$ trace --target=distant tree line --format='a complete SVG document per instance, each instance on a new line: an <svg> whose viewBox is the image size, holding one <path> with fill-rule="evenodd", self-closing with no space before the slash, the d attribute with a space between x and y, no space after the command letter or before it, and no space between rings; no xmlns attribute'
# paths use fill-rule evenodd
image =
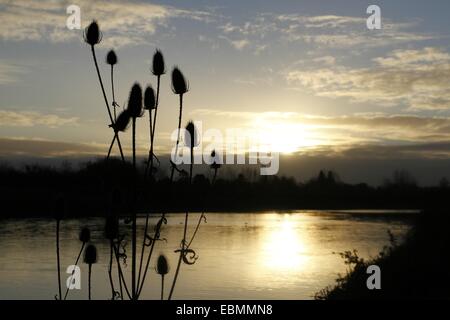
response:
<svg viewBox="0 0 450 320"><path fill-rule="evenodd" d="M185 173L182 169L175 183L170 184L167 176L161 173L157 175L157 179L153 184L141 177L138 183L139 195L137 205L140 212L151 210L155 212L181 212L186 209L186 205L193 211L245 211L305 209L421 209L444 206L450 195L450 187L447 179L443 178L438 186L430 187L420 187L410 173L403 170L395 171L391 178L386 178L384 184L376 188L365 183L351 184L343 182L335 171L321 170L317 176L305 182L297 182L293 177L267 176L258 176L251 170L234 175L225 170L218 174L216 182L212 186L207 173L195 175L191 187ZM2 204L1 217L34 216L38 217L51 216L55 199L62 196L66 199L67 214L73 216L101 216L109 211L112 203L119 204L125 213L128 209L132 194L133 166L111 158L109 161L100 161L88 162L75 171L68 163L59 169L37 165L27 165L20 169L4 164L0 166L0 191L2 195ZM171 199L171 194L176 194L177 199Z"/></svg>

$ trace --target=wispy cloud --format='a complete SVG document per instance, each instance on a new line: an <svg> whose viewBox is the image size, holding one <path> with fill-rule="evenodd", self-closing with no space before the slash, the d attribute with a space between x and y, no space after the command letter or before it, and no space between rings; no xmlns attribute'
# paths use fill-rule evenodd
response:
<svg viewBox="0 0 450 320"><path fill-rule="evenodd" d="M317 47L336 48L344 48L357 47L363 49L421 41L436 38L436 35L413 32L412 28L420 24L419 20L407 23L395 22L383 18L383 28L375 32L366 28L366 17L360 17L329 15L321 15L313 16L294 14L284 14L262 13L238 25L229 20L218 27L221 32L233 41L247 40L247 48L265 46L283 41L288 43L297 42L313 45Z"/></svg>
<svg viewBox="0 0 450 320"><path fill-rule="evenodd" d="M426 48L417 50L395 50L385 57L381 57L373 59L373 66L364 68L356 68L341 66L317 69L299 69L293 68L287 71L285 75L286 79L290 85L296 85L308 89L317 95L331 98L346 97L357 102L374 102L386 105L404 104L408 108L414 110L448 110L450 106L450 94L447 83L450 76L450 54L438 48Z"/></svg>
<svg viewBox="0 0 450 320"><path fill-rule="evenodd" d="M68 117L70 118L63 117L53 114L42 114L37 112L31 111L12 111L0 110L0 126L5 127L23 127L44 126L54 128L66 125L75 125L78 121L78 117Z"/></svg>
<svg viewBox="0 0 450 320"><path fill-rule="evenodd" d="M0 157L28 156L33 157L53 157L76 156L96 156L104 154L106 146L99 145L56 141L40 139L18 138L0 138Z"/></svg>
<svg viewBox="0 0 450 320"><path fill-rule="evenodd" d="M23 67L13 64L8 63L0 60L0 85L3 84L13 83L17 81L18 75L22 74L26 71Z"/></svg>
<svg viewBox="0 0 450 320"><path fill-rule="evenodd" d="M345 116L328 117L322 116L301 114L296 112L248 112L205 109L196 109L191 114L204 117L214 117L219 118L225 123L229 117L230 122L237 126L248 128L256 125L268 128L272 126L278 131L284 128L286 135L292 134L297 135L300 140L307 134L309 139L313 140L320 144L344 145L366 143L394 144L438 142L450 140L450 117L422 117L415 115L357 114ZM292 139L288 135L285 139Z"/></svg>
<svg viewBox="0 0 450 320"><path fill-rule="evenodd" d="M130 2L93 0L79 0L75 3L80 6L82 22L86 25L91 19L96 19L100 22L103 32L109 36L104 38L108 45L120 46L139 43L145 40L150 35L154 34L157 28L167 26L169 18L183 18L208 22L213 18L209 12L184 10L169 6L134 1ZM0 0L0 21L2 21L2 28L0 28L0 38L11 41L34 40L46 40L58 42L80 37L80 32L66 29L66 8L74 2L67 0L60 1L44 0L38 2L30 0L22 0L16 1Z"/></svg>

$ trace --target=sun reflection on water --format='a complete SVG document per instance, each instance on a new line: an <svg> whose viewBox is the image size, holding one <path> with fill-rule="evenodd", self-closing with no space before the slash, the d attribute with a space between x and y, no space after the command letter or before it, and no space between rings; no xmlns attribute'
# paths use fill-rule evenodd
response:
<svg viewBox="0 0 450 320"><path fill-rule="evenodd" d="M282 217L281 221L274 221L274 224L263 241L263 245L262 266L269 269L285 272L300 272L307 264L309 259L307 243L307 239L299 231L296 225L297 223L288 213Z"/></svg>

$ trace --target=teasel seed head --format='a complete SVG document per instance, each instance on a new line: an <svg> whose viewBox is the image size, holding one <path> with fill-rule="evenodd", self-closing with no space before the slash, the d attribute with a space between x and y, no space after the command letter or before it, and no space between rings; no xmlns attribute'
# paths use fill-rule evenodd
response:
<svg viewBox="0 0 450 320"><path fill-rule="evenodd" d="M131 91L130 92L128 104L128 108L127 108L130 113L131 118L137 118L142 116L143 114L143 102L142 91L141 86L137 83L135 83L132 87Z"/></svg>
<svg viewBox="0 0 450 320"><path fill-rule="evenodd" d="M216 170L220 168L221 166L221 165L217 160L217 154L215 150L212 150L211 154L212 164L210 166L211 168Z"/></svg>
<svg viewBox="0 0 450 320"><path fill-rule="evenodd" d="M89 26L85 28L84 37L85 42L92 46L94 46L102 41L102 34L99 28L98 24L94 19Z"/></svg>
<svg viewBox="0 0 450 320"><path fill-rule="evenodd" d="M84 243L86 243L90 241L90 230L86 227L85 227L81 229L79 236L79 240Z"/></svg>
<svg viewBox="0 0 450 320"><path fill-rule="evenodd" d="M156 271L159 275L163 276L167 274L169 271L169 267L168 262L166 258L162 253L158 258L156 267Z"/></svg>
<svg viewBox="0 0 450 320"><path fill-rule="evenodd" d="M127 129L131 118L129 110L125 109L119 114L113 126L115 131L119 132L123 132Z"/></svg>
<svg viewBox="0 0 450 320"><path fill-rule="evenodd" d="M185 129L185 140L184 138L185 144L186 146L192 149L193 148L199 145L199 139L197 130L193 122L191 121L189 121Z"/></svg>
<svg viewBox="0 0 450 320"><path fill-rule="evenodd" d="M157 49L153 57L152 73L156 76L161 76L161 75L165 74L165 68L164 59L163 55L161 51Z"/></svg>
<svg viewBox="0 0 450 320"><path fill-rule="evenodd" d="M106 59L107 64L108 64L112 66L116 64L117 64L118 61L117 56L114 50L110 50L107 54Z"/></svg>
<svg viewBox="0 0 450 320"><path fill-rule="evenodd" d="M144 95L144 107L146 110L150 110L155 109L156 105L156 103L155 94L153 89L150 85L146 87Z"/></svg>
<svg viewBox="0 0 450 320"><path fill-rule="evenodd" d="M87 246L84 253L84 263L89 264L95 264L97 261L97 250L95 246L96 245L91 244Z"/></svg>
<svg viewBox="0 0 450 320"><path fill-rule="evenodd" d="M184 76L178 67L174 67L173 71L172 72L172 89L175 94L182 94L187 93L189 89L188 84Z"/></svg>

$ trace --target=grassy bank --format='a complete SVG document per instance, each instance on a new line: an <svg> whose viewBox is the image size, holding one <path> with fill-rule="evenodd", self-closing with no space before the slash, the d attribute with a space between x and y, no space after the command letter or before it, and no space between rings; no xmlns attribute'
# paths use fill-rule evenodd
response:
<svg viewBox="0 0 450 320"><path fill-rule="evenodd" d="M338 277L335 285L324 289L316 294L316 299L335 300L346 299L450 299L450 210L435 209L423 212L417 220L415 225L403 243L397 244L395 239L391 239L391 245L386 247L377 257L367 260L361 259L355 251L340 253L348 267L347 273ZM368 290L366 284L367 279L370 275L366 273L367 267L374 264L381 268L381 290Z"/></svg>

